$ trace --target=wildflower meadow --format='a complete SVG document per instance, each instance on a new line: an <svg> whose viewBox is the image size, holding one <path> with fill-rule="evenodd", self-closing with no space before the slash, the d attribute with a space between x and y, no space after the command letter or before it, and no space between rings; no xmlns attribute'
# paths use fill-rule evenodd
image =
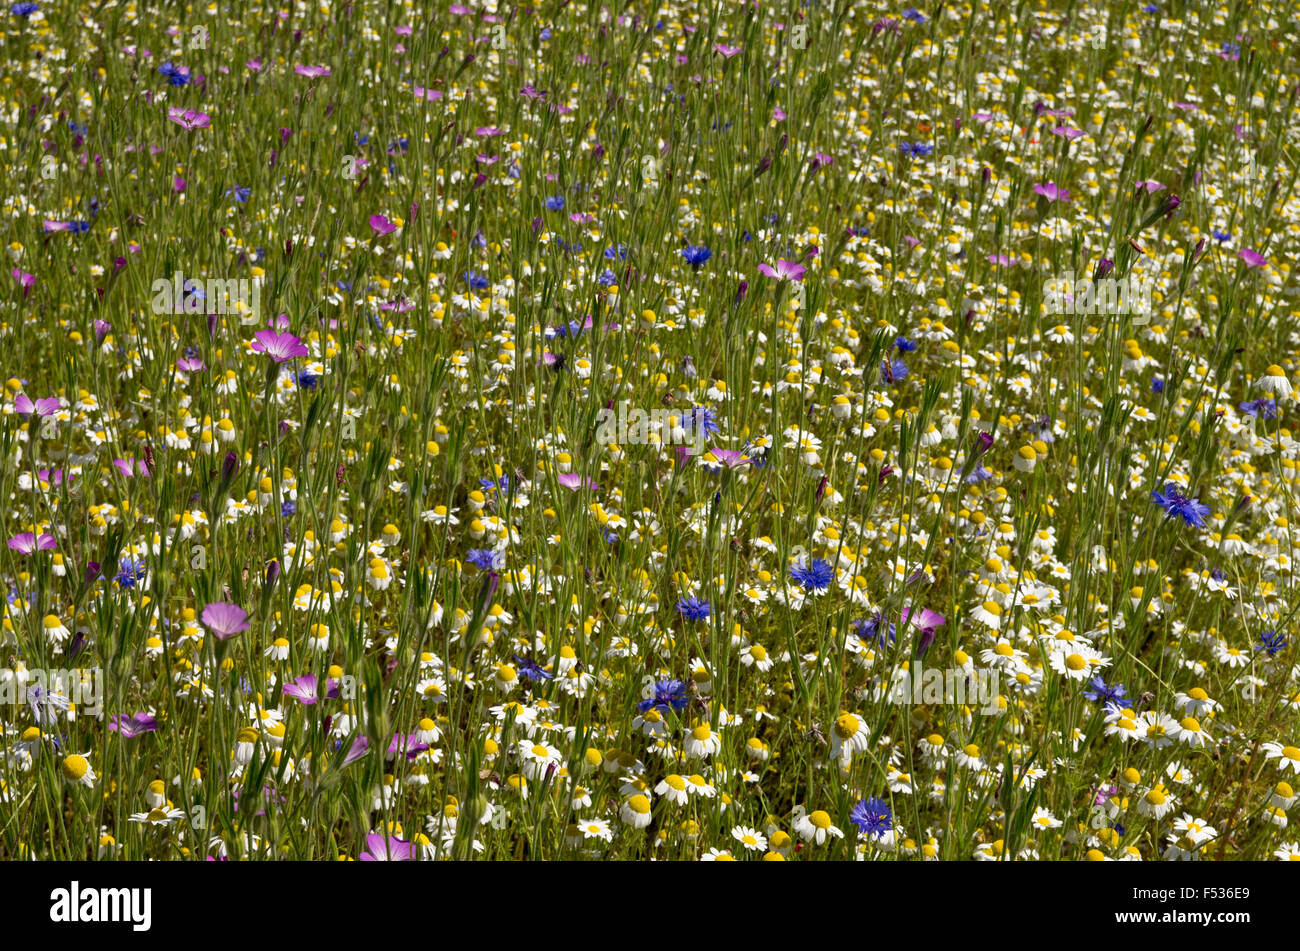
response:
<svg viewBox="0 0 1300 951"><path fill-rule="evenodd" d="M8 254L0 305L0 579L0 860L1131 861L1300 859L1300 589L1295 580L1300 405L1300 6L1275 2L940 2L914 8L868 0L640 3L370 0L261 3L41 0L0 9L0 244Z"/></svg>

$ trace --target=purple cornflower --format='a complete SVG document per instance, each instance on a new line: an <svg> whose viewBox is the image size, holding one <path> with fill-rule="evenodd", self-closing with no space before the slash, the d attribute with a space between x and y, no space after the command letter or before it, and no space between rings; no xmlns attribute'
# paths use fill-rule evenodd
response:
<svg viewBox="0 0 1300 951"><path fill-rule="evenodd" d="M1123 684L1107 685L1101 675L1094 675L1089 682L1088 688L1084 691L1083 696L1090 701L1106 704L1113 704L1121 708L1128 706L1132 701L1126 694L1126 689Z"/></svg>
<svg viewBox="0 0 1300 951"><path fill-rule="evenodd" d="M1276 656L1278 652L1285 648L1288 643L1287 639L1284 635L1273 630L1269 630L1261 633L1258 637L1262 645L1257 649L1266 651L1270 657Z"/></svg>
<svg viewBox="0 0 1300 951"><path fill-rule="evenodd" d="M1168 518L1181 517L1186 525L1198 528L1205 527L1206 517L1210 512L1209 507L1192 498L1183 495L1174 483L1168 483L1163 495L1154 489L1151 494L1151 500L1167 513Z"/></svg>
<svg viewBox="0 0 1300 951"><path fill-rule="evenodd" d="M535 680L543 679L549 680L554 678L554 674L546 670L535 661L523 658L518 655L512 655L517 667L518 674L521 678Z"/></svg>
<svg viewBox="0 0 1300 951"><path fill-rule="evenodd" d="M637 706L639 712L644 713L653 708L665 713L683 710L689 702L685 682L670 679L658 681L655 687L653 697L640 701Z"/></svg>
<svg viewBox="0 0 1300 951"><path fill-rule="evenodd" d="M822 558L814 558L811 563L801 562L791 566L790 574L794 581L806 590L820 592L826 590L834 580L834 570L831 564Z"/></svg>
<svg viewBox="0 0 1300 951"><path fill-rule="evenodd" d="M679 600L676 605L677 610L688 620L694 621L703 620L709 617L710 607L708 600L690 596Z"/></svg>
<svg viewBox="0 0 1300 951"><path fill-rule="evenodd" d="M888 804L878 797L860 800L850 812L850 819L863 834L878 839L883 838L892 828L892 812Z"/></svg>

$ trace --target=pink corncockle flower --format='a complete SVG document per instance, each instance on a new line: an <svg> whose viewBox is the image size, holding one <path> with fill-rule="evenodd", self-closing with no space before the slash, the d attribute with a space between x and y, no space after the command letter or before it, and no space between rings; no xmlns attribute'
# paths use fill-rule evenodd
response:
<svg viewBox="0 0 1300 951"><path fill-rule="evenodd" d="M577 473L564 473L557 476L557 482L561 485L573 491L577 491L581 488L596 489L600 488L596 482L588 477L584 477Z"/></svg>
<svg viewBox="0 0 1300 951"><path fill-rule="evenodd" d="M723 55L725 59L730 59L742 51L742 47L726 45L727 44L716 44L712 47L714 51Z"/></svg>
<svg viewBox="0 0 1300 951"><path fill-rule="evenodd" d="M363 736L357 736L348 751L341 763L340 768L345 767L362 758L368 753L370 744L369 739Z"/></svg>
<svg viewBox="0 0 1300 951"><path fill-rule="evenodd" d="M1238 253L1238 257L1245 262L1248 267L1257 267L1266 265L1269 263L1267 258L1253 250L1248 248L1242 248Z"/></svg>
<svg viewBox="0 0 1300 951"><path fill-rule="evenodd" d="M758 265L758 270L765 275L780 280L802 281L806 268L794 262L779 259L776 268L763 264Z"/></svg>
<svg viewBox="0 0 1300 951"><path fill-rule="evenodd" d="M205 128L211 125L211 118L208 114L191 110L183 110L179 108L170 108L168 112L168 119L189 131Z"/></svg>
<svg viewBox="0 0 1300 951"><path fill-rule="evenodd" d="M157 731L158 727L158 720L153 716L142 712L128 716L119 714L111 718L108 729L119 733L121 737L128 739L136 737L145 733Z"/></svg>
<svg viewBox="0 0 1300 951"><path fill-rule="evenodd" d="M785 112L778 106L774 106L774 110L773 117L775 121L783 121L788 117L786 112Z"/></svg>
<svg viewBox="0 0 1300 951"><path fill-rule="evenodd" d="M252 346L253 352L266 353L278 364L302 356L308 356L310 351L297 336L287 333L277 333L270 329L260 331L256 334Z"/></svg>
<svg viewBox="0 0 1300 951"><path fill-rule="evenodd" d="M366 847L359 857L359 861L413 861L415 853L413 844L394 836L387 836L377 833L367 834L366 841Z"/></svg>
<svg viewBox="0 0 1300 951"><path fill-rule="evenodd" d="M25 294L36 283L35 275L30 273L24 272L18 268L14 268L11 272L11 276L13 276L24 289Z"/></svg>
<svg viewBox="0 0 1300 951"><path fill-rule="evenodd" d="M201 621L218 639L223 641L248 630L250 626L247 614L241 606L225 602L214 602L206 605L201 614Z"/></svg>
<svg viewBox="0 0 1300 951"><path fill-rule="evenodd" d="M1006 255L998 253L988 255L988 259L989 263L1004 267L1011 267L1014 261Z"/></svg>
<svg viewBox="0 0 1300 951"><path fill-rule="evenodd" d="M64 478L64 471L60 469L53 470L45 469L37 471L37 476L39 481L47 484L52 487L57 487L63 484ZM75 479L75 476L70 475L67 479L70 486Z"/></svg>
<svg viewBox="0 0 1300 951"><path fill-rule="evenodd" d="M482 137L491 137L506 134L500 129L493 126L481 127L475 129L475 135Z"/></svg>
<svg viewBox="0 0 1300 951"><path fill-rule="evenodd" d="M1086 134L1081 130L1066 126L1059 126L1052 129L1051 132L1056 135L1065 137L1068 140L1073 140Z"/></svg>
<svg viewBox="0 0 1300 951"><path fill-rule="evenodd" d="M700 463L709 469L733 469L752 462L752 460L739 451L723 449L715 447L708 450L699 456Z"/></svg>
<svg viewBox="0 0 1300 951"><path fill-rule="evenodd" d="M1139 182L1137 188L1145 190L1149 194L1153 194L1158 192L1164 190L1166 186L1153 180Z"/></svg>
<svg viewBox="0 0 1300 951"><path fill-rule="evenodd" d="M260 72L263 65L260 60L254 59L246 62L246 67L251 71L256 72Z"/></svg>
<svg viewBox="0 0 1300 951"><path fill-rule="evenodd" d="M402 25L394 28L394 32L398 35L409 36L413 34L413 28L409 25Z"/></svg>
<svg viewBox="0 0 1300 951"><path fill-rule="evenodd" d="M200 372L206 368L204 361L197 358L182 358L177 361L177 369L186 372Z"/></svg>
<svg viewBox="0 0 1300 951"><path fill-rule="evenodd" d="M7 543L10 549L23 554L31 554L37 551L57 548L57 541L54 536L44 532L38 536L32 532L18 534L10 538Z"/></svg>
<svg viewBox="0 0 1300 951"><path fill-rule="evenodd" d="M1048 182L1041 184L1033 185L1033 191L1037 194L1045 198L1050 202L1061 201L1071 201L1070 192L1060 187L1052 182Z"/></svg>
<svg viewBox="0 0 1300 951"><path fill-rule="evenodd" d="M413 91L416 99L424 98L429 101L433 101L442 98L443 94L440 90L425 87L415 86Z"/></svg>
<svg viewBox="0 0 1300 951"><path fill-rule="evenodd" d="M283 686L282 693L297 700L304 705L314 705L318 699L318 678L314 675L308 674L299 677Z"/></svg>
<svg viewBox="0 0 1300 951"><path fill-rule="evenodd" d="M900 621L904 626L911 626L917 628L920 633L917 643L917 656L924 655L934 641L938 628L946 624L946 618L938 613L925 608L918 610L909 605L901 612Z"/></svg>
<svg viewBox="0 0 1300 951"><path fill-rule="evenodd" d="M315 79L330 76L332 72L326 67L297 65L294 70L296 74Z"/></svg>
<svg viewBox="0 0 1300 951"><path fill-rule="evenodd" d="M15 397L13 407L15 412L24 415L28 415L35 412L37 416L43 418L57 413L61 407L59 400L52 397L39 399L33 402L26 394L20 393Z"/></svg>
<svg viewBox="0 0 1300 951"><path fill-rule="evenodd" d="M134 474L146 476L150 475L150 471L145 461L141 460L137 460L132 457L127 459L115 459L112 463L113 468L126 477L130 477Z"/></svg>
<svg viewBox="0 0 1300 951"><path fill-rule="evenodd" d="M469 15L473 13L472 9L464 5L454 4L449 7L449 13L462 16Z"/></svg>
<svg viewBox="0 0 1300 951"><path fill-rule="evenodd" d="M379 235L386 235L392 233L397 230L397 226L390 221L386 216L380 215L374 215L369 218L370 227Z"/></svg>
<svg viewBox="0 0 1300 951"><path fill-rule="evenodd" d="M535 100L540 99L544 99L547 94L547 90L538 90L534 87L530 86L525 86L519 91L522 97Z"/></svg>
<svg viewBox="0 0 1300 951"><path fill-rule="evenodd" d="M972 114L972 118L982 123L986 123L990 121L994 118L994 114L989 112L976 112Z"/></svg>
<svg viewBox="0 0 1300 951"><path fill-rule="evenodd" d="M915 248L921 245L921 241L913 236L905 235L904 238L904 242L908 244L910 248Z"/></svg>

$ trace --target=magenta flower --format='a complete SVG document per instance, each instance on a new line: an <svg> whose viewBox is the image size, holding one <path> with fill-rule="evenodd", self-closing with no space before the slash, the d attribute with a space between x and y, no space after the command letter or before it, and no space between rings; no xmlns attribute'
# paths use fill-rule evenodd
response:
<svg viewBox="0 0 1300 951"><path fill-rule="evenodd" d="M359 857L359 861L414 861L414 848L412 844L394 836L387 836L377 833L367 834L366 841L366 847Z"/></svg>
<svg viewBox="0 0 1300 951"><path fill-rule="evenodd" d="M946 618L938 613L925 608L916 611L912 606L908 606L901 613L900 620L903 625L917 628L920 633L917 643L917 656L923 656L935 639L938 628L946 624Z"/></svg>
<svg viewBox="0 0 1300 951"><path fill-rule="evenodd" d="M112 463L113 467L124 476L129 478L134 474L146 476L150 475L150 471L146 463L141 460L137 460L132 457L128 459L115 459Z"/></svg>
<svg viewBox="0 0 1300 951"><path fill-rule="evenodd" d="M314 675L308 674L299 677L284 686L282 691L284 695L292 697L305 705L314 705L318 698L318 678Z"/></svg>
<svg viewBox="0 0 1300 951"><path fill-rule="evenodd" d="M249 629L248 615L240 606L224 602L214 602L207 605L201 613L201 622L220 640L226 640Z"/></svg>
<svg viewBox="0 0 1300 951"><path fill-rule="evenodd" d="M30 532L16 535L9 539L7 543L9 548L24 554L31 554L40 550L49 550L58 547L55 537L47 533L42 533L39 537Z"/></svg>
<svg viewBox="0 0 1300 951"><path fill-rule="evenodd" d="M758 270L767 276L782 280L801 281L806 271L804 267L794 262L779 259L775 269L766 264L758 264Z"/></svg>
<svg viewBox="0 0 1300 951"><path fill-rule="evenodd" d="M581 488L596 489L600 488L596 482L588 477L584 477L576 473L566 473L558 476L557 480L559 484L573 491L577 491Z"/></svg>
<svg viewBox="0 0 1300 951"><path fill-rule="evenodd" d="M35 274L24 272L17 268L11 270L11 275L18 281L20 286L24 288L24 293L36 284Z"/></svg>
<svg viewBox="0 0 1300 951"><path fill-rule="evenodd" d="M34 412L39 417L51 416L60 410L60 403L58 399L53 397L39 399L34 402L25 394L21 393L14 398L14 411L23 415L28 415Z"/></svg>
<svg viewBox="0 0 1300 951"><path fill-rule="evenodd" d="M191 110L183 110L179 108L172 108L168 110L168 119L169 119L188 131L209 127L212 118L207 114Z"/></svg>
<svg viewBox="0 0 1300 951"><path fill-rule="evenodd" d="M742 47L726 45L727 44L715 44L713 48L714 51L723 55L725 59L729 59L741 52Z"/></svg>
<svg viewBox="0 0 1300 951"><path fill-rule="evenodd" d="M1044 197L1051 203L1057 201L1071 201L1070 194L1067 190L1061 188L1051 181L1046 183L1032 186L1035 193Z"/></svg>
<svg viewBox="0 0 1300 951"><path fill-rule="evenodd" d="M1052 133L1064 137L1068 140L1073 140L1086 134L1081 130L1066 126L1058 126L1051 130Z"/></svg>
<svg viewBox="0 0 1300 951"><path fill-rule="evenodd" d="M733 469L752 462L752 460L739 451L716 448L711 448L699 457L701 464L711 469Z"/></svg>
<svg viewBox="0 0 1300 951"><path fill-rule="evenodd" d="M386 235L392 233L397 230L397 226L392 223L388 218L382 215L374 215L369 218L369 223L372 229L379 235Z"/></svg>
<svg viewBox="0 0 1300 951"><path fill-rule="evenodd" d="M479 127L474 130L476 135L482 137L491 137L505 134L502 130L496 127Z"/></svg>
<svg viewBox="0 0 1300 951"><path fill-rule="evenodd" d="M1238 257L1246 263L1250 267L1256 267L1263 266L1268 264L1268 259L1251 249L1247 248L1243 248L1238 253Z"/></svg>
<svg viewBox="0 0 1300 951"><path fill-rule="evenodd" d="M423 98L429 101L433 101L442 98L443 93L436 89L414 86L414 95L417 100Z"/></svg>
<svg viewBox="0 0 1300 951"><path fill-rule="evenodd" d="M154 716L144 713L137 713L131 716L117 715L111 718L108 730L119 732L124 739L130 739L148 732L155 732L158 728L158 722Z"/></svg>
<svg viewBox="0 0 1300 951"><path fill-rule="evenodd" d="M368 751L370 744L368 738L361 736L357 736L354 740L348 752L345 756L339 768L343 768L360 759L365 756Z"/></svg>
<svg viewBox="0 0 1300 951"><path fill-rule="evenodd" d="M309 66L297 65L294 70L296 74L315 79L330 76L331 72L328 68L320 66Z"/></svg>
<svg viewBox="0 0 1300 951"><path fill-rule="evenodd" d="M196 358L183 358L178 360L176 365L179 370L186 372L198 372L204 370L206 366L203 360Z"/></svg>
<svg viewBox="0 0 1300 951"><path fill-rule="evenodd" d="M258 332L251 346L254 352L265 353L271 356L276 363L281 363L302 356L307 356L310 352L297 336L287 333L277 333L273 330L267 329Z"/></svg>

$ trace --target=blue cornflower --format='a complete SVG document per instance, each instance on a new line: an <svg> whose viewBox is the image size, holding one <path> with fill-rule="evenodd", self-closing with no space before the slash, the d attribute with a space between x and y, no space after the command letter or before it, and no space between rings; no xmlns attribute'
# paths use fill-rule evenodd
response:
<svg viewBox="0 0 1300 951"><path fill-rule="evenodd" d="M1212 230L1211 234L1215 239L1221 243L1230 239L1231 235L1229 232L1224 231Z"/></svg>
<svg viewBox="0 0 1300 951"><path fill-rule="evenodd" d="M850 812L850 819L864 835L880 839L892 829L892 811L887 803L876 797L860 800Z"/></svg>
<svg viewBox="0 0 1300 951"><path fill-rule="evenodd" d="M1127 696L1125 686L1118 683L1112 686L1108 686L1100 675L1094 675L1089 682L1089 686L1084 692L1084 697L1090 701L1116 705L1121 708L1128 706L1131 701Z"/></svg>
<svg viewBox="0 0 1300 951"><path fill-rule="evenodd" d="M707 437L717 434L720 430L717 424L715 415L712 410L703 406L695 405L687 415L691 429L698 432L702 430Z"/></svg>
<svg viewBox="0 0 1300 951"><path fill-rule="evenodd" d="M20 2L14 4L11 8L11 13L17 16L28 17L39 9L38 4L33 2Z"/></svg>
<svg viewBox="0 0 1300 951"><path fill-rule="evenodd" d="M605 268L597 278L597 283L604 287L608 287L617 283L617 277L614 271Z"/></svg>
<svg viewBox="0 0 1300 951"><path fill-rule="evenodd" d="M826 590L834 579L834 569L828 561L820 558L814 558L811 563L800 562L790 567L790 575L798 584L806 590L820 592Z"/></svg>
<svg viewBox="0 0 1300 951"><path fill-rule="evenodd" d="M900 352L906 353L913 352L917 349L917 344L906 337L900 336L896 338L895 343Z"/></svg>
<svg viewBox="0 0 1300 951"><path fill-rule="evenodd" d="M69 121L68 125L71 132L75 135L80 135L85 136L88 132L88 127L75 121Z"/></svg>
<svg viewBox="0 0 1300 951"><path fill-rule="evenodd" d="M1160 9L1158 5L1154 4L1148 4L1143 7L1143 12L1150 14L1158 13Z"/></svg>
<svg viewBox="0 0 1300 951"><path fill-rule="evenodd" d="M225 195L234 197L237 202L242 203L246 203L250 197L251 191L251 187L237 185L233 188L226 191Z"/></svg>
<svg viewBox="0 0 1300 951"><path fill-rule="evenodd" d="M905 142L900 144L900 149L905 155L909 155L914 158L926 157L932 154L933 150L932 146L921 143L907 143Z"/></svg>
<svg viewBox="0 0 1300 951"><path fill-rule="evenodd" d="M965 481L969 484L975 484L993 478L993 473L980 463L977 463L973 471L966 477Z"/></svg>
<svg viewBox="0 0 1300 951"><path fill-rule="evenodd" d="M885 359L881 365L881 372L882 376L887 383L894 384L903 380L909 375L909 370L906 364L900 360L892 360Z"/></svg>
<svg viewBox="0 0 1300 951"><path fill-rule="evenodd" d="M191 76L191 70L187 67L174 65L168 62L160 66L157 71L167 77L169 85L180 87L186 85L190 82Z"/></svg>
<svg viewBox="0 0 1300 951"><path fill-rule="evenodd" d="M354 139L357 145L364 146L368 144L370 140L370 136L368 134L354 133Z"/></svg>
<svg viewBox="0 0 1300 951"><path fill-rule="evenodd" d="M297 383L302 389L311 390L315 389L319 381L319 376L304 370L298 371L295 375L295 379Z"/></svg>
<svg viewBox="0 0 1300 951"><path fill-rule="evenodd" d="M508 489L509 485L509 476L502 476L500 480L496 480L480 478L479 481L481 487L486 490L502 489L503 490Z"/></svg>
<svg viewBox="0 0 1300 951"><path fill-rule="evenodd" d="M534 661L522 658L518 655L513 655L513 658L516 663L518 670L518 674L521 678L534 680L541 679L554 679L554 674L546 670Z"/></svg>
<svg viewBox="0 0 1300 951"><path fill-rule="evenodd" d="M1165 386L1165 381L1162 379L1157 377L1152 379L1151 385L1153 392L1158 394L1163 393Z"/></svg>
<svg viewBox="0 0 1300 951"><path fill-rule="evenodd" d="M1277 405L1274 399L1267 397L1263 397L1240 403L1238 407L1241 412L1252 417L1261 416L1265 419L1274 419L1278 418Z"/></svg>
<svg viewBox="0 0 1300 951"><path fill-rule="evenodd" d="M689 246L681 250L682 257L691 265L694 270L698 270L712 255L711 250L704 246L693 247Z"/></svg>
<svg viewBox="0 0 1300 951"><path fill-rule="evenodd" d="M546 27L541 30L539 36L539 40L546 41L552 38L552 34L550 28Z"/></svg>
<svg viewBox="0 0 1300 951"><path fill-rule="evenodd" d="M1182 495L1175 483L1169 483L1166 487L1163 495L1158 491L1152 490L1151 500L1167 513L1168 518L1181 517L1186 525L1201 528L1205 527L1205 518L1210 512L1209 507L1199 502L1199 500Z"/></svg>
<svg viewBox="0 0 1300 951"><path fill-rule="evenodd" d="M903 17L911 21L919 24L925 22L925 16L914 8L908 8L903 12Z"/></svg>
<svg viewBox="0 0 1300 951"><path fill-rule="evenodd" d="M640 701L637 706L639 712L644 713L653 708L659 710L664 713L683 710L689 702L685 682L670 679L658 681L654 689L653 697Z"/></svg>
<svg viewBox="0 0 1300 951"><path fill-rule="evenodd" d="M487 288L490 283L487 278L472 271L466 271L463 276L463 280L474 290L482 290Z"/></svg>
<svg viewBox="0 0 1300 951"><path fill-rule="evenodd" d="M565 198L561 195L557 195L546 198L544 205L547 210L556 211L564 210L565 204Z"/></svg>
<svg viewBox="0 0 1300 951"><path fill-rule="evenodd" d="M296 513L296 504L291 500L287 500L281 504L281 514L282 518L286 518L290 517Z"/></svg>
<svg viewBox="0 0 1300 951"><path fill-rule="evenodd" d="M482 570L487 571L491 570L499 566L502 558L499 554L487 549L471 549L467 556L466 560Z"/></svg>
<svg viewBox="0 0 1300 951"><path fill-rule="evenodd" d="M690 596L679 600L676 605L677 610L688 620L695 621L707 619L710 613L710 605L708 600Z"/></svg>
<svg viewBox="0 0 1300 951"><path fill-rule="evenodd" d="M617 259L620 260L626 260L627 254L627 246L621 243L607 247L604 252L604 258L611 260Z"/></svg>
<svg viewBox="0 0 1300 951"><path fill-rule="evenodd" d="M120 587L127 589L133 589L138 581L144 577L147 567L143 561L127 557L120 563L118 572L114 579Z"/></svg>
<svg viewBox="0 0 1300 951"><path fill-rule="evenodd" d="M888 622L883 613L878 612L872 617L854 622L853 626L858 637L865 640L874 639L882 649L890 642L896 642L896 624Z"/></svg>
<svg viewBox="0 0 1300 951"><path fill-rule="evenodd" d="M1276 656L1277 653L1287 646L1288 642L1284 635L1273 630L1269 630L1261 633L1259 636L1261 643L1259 650L1265 650L1270 657Z"/></svg>

